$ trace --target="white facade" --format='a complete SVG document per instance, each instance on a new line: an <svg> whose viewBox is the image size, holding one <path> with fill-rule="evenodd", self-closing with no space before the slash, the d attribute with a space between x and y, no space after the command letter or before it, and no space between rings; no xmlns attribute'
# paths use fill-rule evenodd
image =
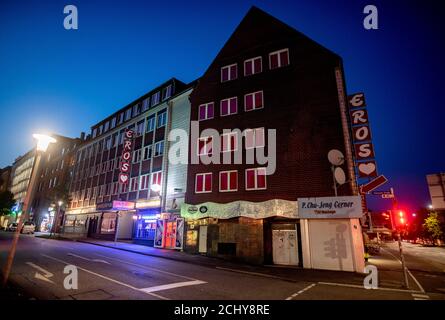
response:
<svg viewBox="0 0 445 320"><path fill-rule="evenodd" d="M431 204L433 209L440 210L445 210L445 173L439 173L437 174L431 174L426 176L427 181L430 195L431 199Z"/></svg>

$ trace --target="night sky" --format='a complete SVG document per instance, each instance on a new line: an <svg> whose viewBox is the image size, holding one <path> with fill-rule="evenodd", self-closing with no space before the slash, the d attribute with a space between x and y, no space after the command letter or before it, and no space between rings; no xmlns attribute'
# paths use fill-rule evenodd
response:
<svg viewBox="0 0 445 320"><path fill-rule="evenodd" d="M38 131L53 132L74 138L94 124L173 76L187 83L201 76L251 6L255 5L300 31L340 55L344 61L348 94L363 91L366 96L379 173L386 175L390 181L385 187L394 187L400 203L412 211L430 202L425 178L425 174L445 171L444 123L445 113L444 82L445 64L443 15L445 11L439 7L441 1L308 1L117 1L10 1L0 0L0 167L7 166L33 146L31 134ZM63 28L63 8L67 3L76 5L79 11L79 30L69 32ZM368 4L375 4L379 10L379 30L368 31L363 28L363 8ZM390 207L387 200L377 201L371 201L371 209Z"/></svg>

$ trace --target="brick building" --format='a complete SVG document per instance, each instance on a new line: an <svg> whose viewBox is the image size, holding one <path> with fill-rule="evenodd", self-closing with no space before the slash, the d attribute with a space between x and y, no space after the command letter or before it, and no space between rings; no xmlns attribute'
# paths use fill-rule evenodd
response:
<svg viewBox="0 0 445 320"><path fill-rule="evenodd" d="M188 130L190 106L188 97L193 87L193 83L187 85L176 79L172 78L93 126L87 139L78 149L76 153L73 177L70 188L70 205L65 215L63 232L66 236L79 237L85 236L111 240L115 239L131 239L149 245L155 245L156 224L161 228L159 247L178 248L182 246L182 232L181 221L176 219L179 215L179 207L183 201L186 188L185 182L186 178L187 165L170 165L166 156L169 150L168 133L173 128L182 128ZM134 134L132 145L128 183L119 181L125 136L127 130L132 130ZM180 233L176 238L176 232ZM167 227L163 228L164 222Z"/></svg>
<svg viewBox="0 0 445 320"><path fill-rule="evenodd" d="M215 256L239 259L253 263L270 263L299 265L303 267L361 271L363 252L359 219L301 219L298 207L298 198L334 197L332 170L326 154L333 148L346 154L344 168L350 182L341 186L338 191L338 196L352 196L357 194L351 154L347 148L349 139L344 104L345 98L342 61L338 55L323 47L294 29L253 6L200 79L191 96L191 120L199 122L199 139L191 135L190 158L200 155L200 164L189 164L186 201L180 213L187 221L186 236L186 250ZM246 154L252 150L271 156L273 137L268 134L270 129L276 130L276 169L271 175L265 168L271 165L257 162L246 164ZM221 149L220 161L229 154L232 159L232 164L203 164L202 157L212 157L220 143ZM340 237L343 244L334 249L331 261L324 259L324 243L331 240ZM241 164L233 164L237 152L243 159ZM207 129L216 129L218 136L202 132ZM225 132L238 128L240 132ZM324 234L326 238L315 235Z"/></svg>
<svg viewBox="0 0 445 320"><path fill-rule="evenodd" d="M70 184L73 172L74 156L77 148L83 140L70 138L58 135L51 135L56 139L56 143L50 144L47 150L42 156L39 166L38 178L35 187L36 189L32 201L31 212L38 231L49 232L52 230L58 232L62 221L63 213L69 201L68 189Z"/></svg>

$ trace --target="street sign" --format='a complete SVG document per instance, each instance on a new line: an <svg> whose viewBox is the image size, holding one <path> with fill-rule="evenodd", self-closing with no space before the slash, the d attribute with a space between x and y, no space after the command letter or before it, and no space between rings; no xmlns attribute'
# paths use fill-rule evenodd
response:
<svg viewBox="0 0 445 320"><path fill-rule="evenodd" d="M360 186L360 192L364 194L368 193L373 190L377 188L387 182L387 178L385 176L381 175L376 178L368 183L364 185Z"/></svg>
<svg viewBox="0 0 445 320"><path fill-rule="evenodd" d="M372 191L372 194L375 195L392 195L392 192L390 191Z"/></svg>

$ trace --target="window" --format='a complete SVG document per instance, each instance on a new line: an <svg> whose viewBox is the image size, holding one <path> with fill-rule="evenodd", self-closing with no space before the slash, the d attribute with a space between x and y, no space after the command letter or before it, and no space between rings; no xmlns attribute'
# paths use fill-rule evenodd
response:
<svg viewBox="0 0 445 320"><path fill-rule="evenodd" d="M130 119L131 117L132 109L130 108L128 108L125 113L125 117L124 121L126 121Z"/></svg>
<svg viewBox="0 0 445 320"><path fill-rule="evenodd" d="M112 140L110 135L109 138L108 136L105 140L105 150L107 150L111 149L112 144Z"/></svg>
<svg viewBox="0 0 445 320"><path fill-rule="evenodd" d="M94 128L92 134L93 140L97 135L97 128Z"/></svg>
<svg viewBox="0 0 445 320"><path fill-rule="evenodd" d="M138 177L134 177L130 179L130 191L137 191L138 189Z"/></svg>
<svg viewBox="0 0 445 320"><path fill-rule="evenodd" d="M202 173L200 174L196 174L195 179L195 193L207 193L212 192L212 173Z"/></svg>
<svg viewBox="0 0 445 320"><path fill-rule="evenodd" d="M237 134L236 132L233 132L229 133L225 133L221 135L221 146L222 152L226 152L235 151L237 150Z"/></svg>
<svg viewBox="0 0 445 320"><path fill-rule="evenodd" d="M199 106L199 118L200 122L202 120L212 119L214 116L214 103L212 102L204 104L203 104Z"/></svg>
<svg viewBox="0 0 445 320"><path fill-rule="evenodd" d="M147 98L143 100L142 105L142 112L143 112L149 109L150 105L150 98Z"/></svg>
<svg viewBox="0 0 445 320"><path fill-rule="evenodd" d="M290 64L289 58L289 54L288 49L281 49L283 50L276 51L269 54L269 69L273 69L286 66Z"/></svg>
<svg viewBox="0 0 445 320"><path fill-rule="evenodd" d="M152 182L151 180L152 185L157 185L162 186L162 172L160 171L158 172L156 172L152 173Z"/></svg>
<svg viewBox="0 0 445 320"><path fill-rule="evenodd" d="M220 114L221 116L225 116L238 113L237 112L237 97L234 97L222 100L221 99L220 106Z"/></svg>
<svg viewBox="0 0 445 320"><path fill-rule="evenodd" d="M221 68L221 82L227 82L225 81L235 80L237 77L237 64L233 64L231 65L225 66Z"/></svg>
<svg viewBox="0 0 445 320"><path fill-rule="evenodd" d="M112 147L117 147L119 140L119 132L117 132L113 134L112 143Z"/></svg>
<svg viewBox="0 0 445 320"><path fill-rule="evenodd" d="M93 191L92 198L96 198L98 194L98 190L99 186L98 188L97 186L93 188Z"/></svg>
<svg viewBox="0 0 445 320"><path fill-rule="evenodd" d="M263 91L257 91L257 92L246 94L244 97L245 111L250 111L263 108L264 101L263 96Z"/></svg>
<svg viewBox="0 0 445 320"><path fill-rule="evenodd" d="M262 57L260 56L261 57L257 57L250 59L246 60L244 63L244 76L247 76L262 72Z"/></svg>
<svg viewBox="0 0 445 320"><path fill-rule="evenodd" d="M143 120L139 122L136 127L136 136L141 136L144 132L144 120Z"/></svg>
<svg viewBox="0 0 445 320"><path fill-rule="evenodd" d="M114 195L118 194L119 190L119 184L118 182L114 182L113 184L112 182L112 195Z"/></svg>
<svg viewBox="0 0 445 320"><path fill-rule="evenodd" d="M160 100L160 92L156 92L156 93L152 95L151 100L151 106L153 107L158 104L159 104Z"/></svg>
<svg viewBox="0 0 445 320"><path fill-rule="evenodd" d="M105 195L108 196L111 194L111 183L109 183L105 185Z"/></svg>
<svg viewBox="0 0 445 320"><path fill-rule="evenodd" d="M118 119L118 124L121 124L123 121L124 117L124 113L123 112L119 114Z"/></svg>
<svg viewBox="0 0 445 320"><path fill-rule="evenodd" d="M171 97L172 93L172 85L170 85L166 87L162 90L162 101L164 101L170 97Z"/></svg>
<svg viewBox="0 0 445 320"><path fill-rule="evenodd" d="M103 131L103 125L101 125L98 130L98 135L101 135Z"/></svg>
<svg viewBox="0 0 445 320"><path fill-rule="evenodd" d="M139 162L141 158L141 149L137 149L139 150L135 150L133 153L133 155L132 162L135 163Z"/></svg>
<svg viewBox="0 0 445 320"><path fill-rule="evenodd" d="M165 111L162 112L158 114L157 124L157 128L158 128L162 127L166 125L167 117L167 112Z"/></svg>
<svg viewBox="0 0 445 320"><path fill-rule="evenodd" d="M150 175L148 174L144 175L143 174L140 178L140 182L139 187L140 190L145 190L149 188L149 179Z"/></svg>
<svg viewBox="0 0 445 320"><path fill-rule="evenodd" d="M109 127L109 123L110 125L109 121L107 121L104 126L104 132L108 131Z"/></svg>
<svg viewBox="0 0 445 320"><path fill-rule="evenodd" d="M116 117L113 117L111 121L111 129L115 127L116 125Z"/></svg>
<svg viewBox="0 0 445 320"><path fill-rule="evenodd" d="M120 193L126 193L128 190L128 184L120 184Z"/></svg>
<svg viewBox="0 0 445 320"><path fill-rule="evenodd" d="M266 169L264 168L255 168L251 169L246 169L246 179L245 177L246 183L246 190L257 190L266 189Z"/></svg>
<svg viewBox="0 0 445 320"><path fill-rule="evenodd" d="M265 132L264 128L258 128L254 129L247 129L244 131L245 141L245 147L246 149L250 149L260 147L264 147L265 145Z"/></svg>
<svg viewBox="0 0 445 320"><path fill-rule="evenodd" d="M154 130L155 128L155 117L153 116L147 119L147 132L150 132Z"/></svg>
<svg viewBox="0 0 445 320"><path fill-rule="evenodd" d="M212 137L202 137L198 139L198 154L199 156L204 155L211 155L212 153L213 145L213 141Z"/></svg>
<svg viewBox="0 0 445 320"><path fill-rule="evenodd" d="M132 111L133 117L139 115L140 113L140 104L138 103L134 105L133 108L133 113Z"/></svg>
<svg viewBox="0 0 445 320"><path fill-rule="evenodd" d="M143 160L147 160L151 158L152 156L152 146L150 145L145 147L144 146L143 153Z"/></svg>
<svg viewBox="0 0 445 320"><path fill-rule="evenodd" d="M219 173L219 190L220 192L224 192L237 191L238 189L238 173L235 169L234 171L223 171Z"/></svg>
<svg viewBox="0 0 445 320"><path fill-rule="evenodd" d="M155 158L157 156L161 156L163 154L164 150L164 141L160 141L155 144L155 149L154 154Z"/></svg>

